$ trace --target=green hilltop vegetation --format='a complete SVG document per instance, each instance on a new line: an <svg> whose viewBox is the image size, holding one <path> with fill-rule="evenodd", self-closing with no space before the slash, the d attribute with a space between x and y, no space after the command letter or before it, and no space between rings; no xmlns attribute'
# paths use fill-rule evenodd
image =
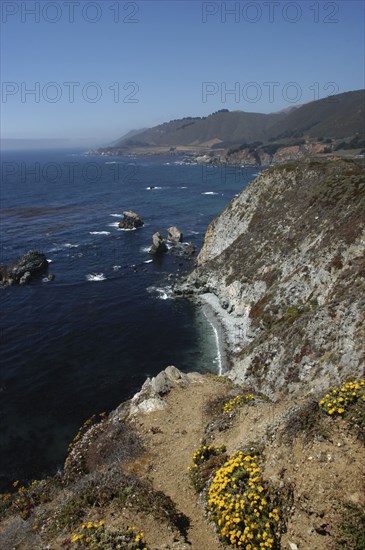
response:
<svg viewBox="0 0 365 550"><path fill-rule="evenodd" d="M138 152L139 148L152 150L158 147L204 149L208 150L229 149L249 144L254 148L274 143L289 145L299 145L298 140L311 140L322 142L326 140L343 140L348 141L357 137L359 148L364 148L365 128L364 119L365 89L340 94L305 104L296 108L286 109L277 113L266 114L237 111L220 110L206 117L188 117L164 123L153 128L130 132L114 142L108 150L117 150L126 151L132 149Z"/></svg>

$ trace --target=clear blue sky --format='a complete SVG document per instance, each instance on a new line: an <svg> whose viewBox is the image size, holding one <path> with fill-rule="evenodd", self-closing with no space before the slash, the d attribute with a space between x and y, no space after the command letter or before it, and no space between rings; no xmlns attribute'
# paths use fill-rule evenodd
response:
<svg viewBox="0 0 365 550"><path fill-rule="evenodd" d="M151 126L183 116L201 116L223 108L267 113L282 109L296 102L302 103L335 93L364 88L364 2L355 0L319 1L244 1L240 2L160 1L58 1L21 2L1 0L1 68L2 86L1 109L1 134L3 138L66 138L93 145L106 144L132 129Z"/></svg>

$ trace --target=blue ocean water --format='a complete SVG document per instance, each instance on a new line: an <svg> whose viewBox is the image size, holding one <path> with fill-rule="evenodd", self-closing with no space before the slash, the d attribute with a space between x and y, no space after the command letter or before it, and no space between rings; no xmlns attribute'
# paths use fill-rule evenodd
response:
<svg viewBox="0 0 365 550"><path fill-rule="evenodd" d="M1 263L7 263L29 250L43 251L50 261L49 272L56 276L53 282L39 281L27 286L6 288L0 291L1 311L0 424L0 486L5 489L13 479L28 479L55 472L63 464L68 444L82 422L96 412L109 411L138 391L147 376L152 376L172 363L181 370L216 371L217 353L214 333L204 316L189 301L171 298L171 275L191 269L192 265L180 258L168 255L159 261L152 259L148 252L152 234L158 230L165 236L169 226L176 225L184 232L184 239L200 248L208 224L253 177L257 169L237 167L211 167L184 163L175 156L158 157L92 157L70 151L2 152L1 165ZM136 210L145 221L144 227L135 231L122 231L116 226L126 208Z"/></svg>

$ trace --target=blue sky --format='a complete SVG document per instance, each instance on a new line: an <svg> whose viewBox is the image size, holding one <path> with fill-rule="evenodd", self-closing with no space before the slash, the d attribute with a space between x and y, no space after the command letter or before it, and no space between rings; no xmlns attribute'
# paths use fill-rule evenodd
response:
<svg viewBox="0 0 365 550"><path fill-rule="evenodd" d="M335 93L364 88L364 3L360 1L234 1L219 2L181 1L62 1L17 2L1 0L1 69L2 85L1 108L1 138L36 139L65 138L82 145L103 145L136 128L149 127L175 118L206 115L221 108L268 113Z"/></svg>

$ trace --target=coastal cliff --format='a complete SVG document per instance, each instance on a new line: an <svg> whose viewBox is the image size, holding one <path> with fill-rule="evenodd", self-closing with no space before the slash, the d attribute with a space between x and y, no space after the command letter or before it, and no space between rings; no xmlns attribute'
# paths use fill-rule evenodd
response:
<svg viewBox="0 0 365 550"><path fill-rule="evenodd" d="M365 383L363 379L365 314L365 185L363 169L352 162L308 162L275 167L261 174L210 224L194 271L176 289L176 294L191 296L215 311L224 327L226 375L183 373L171 365L152 379L148 378L138 393L109 414L100 412L85 422L70 444L64 467L54 476L32 482L15 480L0 498L0 547L24 550L98 549L103 550L223 550L229 548L288 550L357 550L365 544L364 520L365 514L363 467L365 432Z"/></svg>
<svg viewBox="0 0 365 550"><path fill-rule="evenodd" d="M365 336L365 176L363 168L351 161L312 161L291 163L275 167L262 173L212 221L207 230L203 247L197 259L197 267L180 289L183 294L195 294L210 302L217 296L222 320L235 321L228 330L230 369L227 375L236 382L246 383L271 396L283 390L293 392L308 387L320 389L349 375L363 374L365 357L363 344Z"/></svg>

